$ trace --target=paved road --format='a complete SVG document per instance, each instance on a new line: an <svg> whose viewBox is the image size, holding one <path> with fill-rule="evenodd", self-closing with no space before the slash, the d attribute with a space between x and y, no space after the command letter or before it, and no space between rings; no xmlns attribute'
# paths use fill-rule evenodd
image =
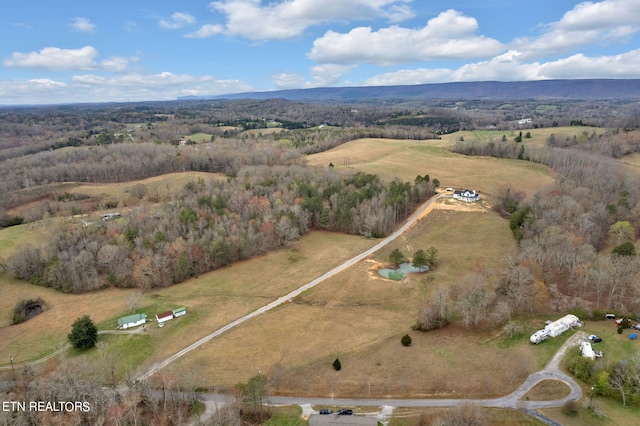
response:
<svg viewBox="0 0 640 426"><path fill-rule="evenodd" d="M514 391L506 396L490 399L356 399L334 398L306 398L284 397L269 397L270 402L277 404L294 404L299 405L303 404L341 406L379 406L408 407L455 407L470 403L485 407L534 409L556 407L562 406L567 400L579 400L582 395L582 389L574 380L559 369L559 363L567 350L578 345L581 339L586 337L585 333L579 332L566 341L553 358L543 370L533 373ZM570 389L570 394L561 399L550 401L532 401L522 400L525 394L540 382L546 380L557 380L565 383Z"/></svg>
<svg viewBox="0 0 640 426"><path fill-rule="evenodd" d="M306 415L317 414L317 411L311 410L311 406L366 407L382 407L378 415L379 419L387 419L396 407L457 407L469 404L485 407L520 409L524 412L548 424L555 423L534 410L545 408L561 407L569 400L578 401L582 396L582 389L572 378L561 371L559 367L560 362L568 350L577 346L581 340L586 339L586 333L578 332L566 341L543 370L533 373L513 392L502 397L490 399L372 399L283 397L273 396L268 398L269 403L276 405L300 405ZM565 383L570 389L570 393L566 397L551 401L531 401L522 399L531 389L544 380L556 380ZM230 402L230 396L222 394L203 394L203 400L208 409L202 419L208 418L206 414L211 414L219 407Z"/></svg>
<svg viewBox="0 0 640 426"><path fill-rule="evenodd" d="M146 372L138 376L137 380L145 380L154 374L166 367L171 363L214 338L235 327L293 299L305 291L321 283L348 268L354 265L388 244L404 233L408 228L414 224L433 203L441 198L448 196L448 194L439 194L430 199L417 209L405 222L402 226L389 236L371 248L365 251L319 277L303 285L297 289L254 311L228 324L204 337L161 362L155 364Z"/></svg>

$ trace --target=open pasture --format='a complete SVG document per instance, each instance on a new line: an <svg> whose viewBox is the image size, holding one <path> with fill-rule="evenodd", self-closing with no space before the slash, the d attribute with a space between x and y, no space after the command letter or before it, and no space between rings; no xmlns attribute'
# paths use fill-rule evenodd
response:
<svg viewBox="0 0 640 426"><path fill-rule="evenodd" d="M500 143L504 135L506 141L513 142L515 137L522 131L522 143L538 147L543 147L550 135L554 135L558 141L562 141L566 139L572 139L575 135L578 141L594 133L599 134L604 133L606 129L588 126L571 126L567 127L526 128L517 128L506 130L481 130L461 131L442 136L443 140L447 140L454 143L462 137L466 142L475 141ZM530 138L525 138L526 132L530 133Z"/></svg>
<svg viewBox="0 0 640 426"><path fill-rule="evenodd" d="M217 174L202 172L183 172L181 173L172 173L154 177L128 182L100 184L92 184L78 183L72 188L67 189L68 192L75 194L82 194L103 199L113 198L117 200L122 200L131 196L130 192L133 187L140 184L145 186L147 190L147 194L153 194L161 197L169 195L187 184L200 178L205 179L211 179L212 177L223 178L221 174Z"/></svg>
<svg viewBox="0 0 640 426"><path fill-rule="evenodd" d="M201 132L197 132L192 134L188 136L188 139L194 142L199 143L204 143L211 142L212 135L210 134L205 133Z"/></svg>
<svg viewBox="0 0 640 426"><path fill-rule="evenodd" d="M254 259L234 264L173 286L144 293L137 311L152 317L157 313L182 306L187 307L187 316L169 322L161 330L154 324L147 327L149 340L139 343L152 353L145 361L149 365L164 358L224 325L254 310L313 279L345 260L373 245L375 241L353 236L323 232L314 232L303 237L294 248L280 250ZM3 297L0 301L0 328L3 338L0 344L0 359L15 357L16 363L39 358L64 344L74 319L88 314L101 329L114 329L117 325L117 318L130 313L129 295L139 290L129 289L111 289L78 295L65 294L12 279L5 273L0 274L0 287ZM43 298L49 307L45 312L26 322L16 326L10 326L13 307L20 298ZM136 351L125 348L119 355L125 362Z"/></svg>
<svg viewBox="0 0 640 426"><path fill-rule="evenodd" d="M405 236L375 254L294 300L214 339L168 368L177 378L196 368L199 373L199 386L229 386L246 380L260 371L270 375L274 391L281 393L329 396L367 396L490 397L506 394L517 387L525 376L549 360L554 351L538 351L526 337L504 344L500 330L473 328L469 329L455 325L439 330L422 333L411 331L421 304L428 300L434 287L451 285L479 265L495 265L514 245L505 222L494 213L454 212L443 205L408 231ZM399 283L384 279L371 270L373 265L386 262L390 251L397 247L406 254L433 245L439 249L441 263L433 272L410 274ZM402 347L400 337L408 332L414 341L410 347ZM343 365L340 372L334 371L331 364L338 357ZM470 239L468 233L472 226L478 238Z"/></svg>
<svg viewBox="0 0 640 426"><path fill-rule="evenodd" d="M167 369L179 378L197 370L197 386L231 385L242 382L261 371L276 379L276 391L328 395L416 396L483 397L502 395L515 388L525 375L547 361L551 354L532 347L525 338L502 346L499 330L468 329L456 326L426 333L411 332L420 304L427 300L436 285L450 286L478 266L495 265L515 246L505 220L481 205L474 210L448 199L391 245L294 300L219 337L178 360ZM155 289L144 294L139 311L152 315L170 307L186 306L190 314L161 328L150 323L145 339L131 339L131 345L115 344L117 336L106 338L124 364L143 369L185 347L222 326L304 284L376 243L373 239L316 231L301 239L293 248L280 250L212 272L165 289ZM439 178L443 186L471 187L486 191L506 185L532 191L553 181L550 170L528 162L459 156L446 150L447 141L401 141L370 139L351 142L328 152L308 157L319 166L333 162L339 168L344 149L352 167L359 170L412 180L418 174ZM45 313L19 326L0 346L0 357L14 356L16 345L30 350L21 352L21 359L32 359L63 342L73 320L87 312L103 328L113 328L116 318L128 313L127 298L135 290L111 290L83 295L64 295L7 279L3 274L0 287L15 286L13 296L1 305L5 318L21 293L18 288L50 292L41 296L52 305ZM371 273L372 264L385 263L392 248L399 248L408 255L431 245L439 250L440 266L432 272L405 277L401 282L391 282ZM401 347L399 340L407 332L415 339L412 347ZM330 365L339 356L344 369L337 374ZM148 355L143 360L135 354L137 348ZM55 331L45 327L57 323ZM4 325L3 334L13 328ZM79 300L83 309L74 308Z"/></svg>
<svg viewBox="0 0 640 426"><path fill-rule="evenodd" d="M359 139L341 145L331 150L308 156L309 165L325 167L332 163L338 171L353 172L359 171L376 174L388 180L397 177L403 181L413 181L417 175L429 174L432 179L437 178L440 182L442 188L450 187L475 189L487 195L497 195L509 188L523 190L530 196L537 190L553 182L553 173L547 167L525 161L466 156L450 152L448 148L453 142L448 140L423 140Z"/></svg>

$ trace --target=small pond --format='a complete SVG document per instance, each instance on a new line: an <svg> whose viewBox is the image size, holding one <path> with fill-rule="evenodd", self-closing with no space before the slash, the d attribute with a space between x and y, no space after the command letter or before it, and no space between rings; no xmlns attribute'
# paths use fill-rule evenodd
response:
<svg viewBox="0 0 640 426"><path fill-rule="evenodd" d="M429 267L427 266L420 268L413 267L410 263L401 263L398 269L385 268L378 270L378 274L386 278L394 280L402 280L406 274L410 273L423 272L428 271Z"/></svg>

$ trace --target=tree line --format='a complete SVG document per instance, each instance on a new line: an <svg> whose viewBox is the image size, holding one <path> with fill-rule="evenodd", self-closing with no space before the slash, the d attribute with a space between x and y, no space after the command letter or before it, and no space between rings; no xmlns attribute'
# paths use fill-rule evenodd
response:
<svg viewBox="0 0 640 426"><path fill-rule="evenodd" d="M623 165L609 158L581 150L549 147L533 148L513 143L494 143L458 142L453 151L469 155L489 155L502 158L523 159L543 164L553 169L559 176L555 184L538 192L526 200L516 200L509 192L503 195L503 206L515 236L519 241L519 251L514 254L506 267L515 273L510 273L511 278L499 287L505 296L511 294L516 300L525 299L532 300L544 290L534 285L534 277L541 280L555 310L565 310L570 308L613 309L623 312L633 312L640 308L640 288L637 284L637 274L640 270L640 262L633 246L640 224L640 177L624 169Z"/></svg>
<svg viewBox="0 0 640 426"><path fill-rule="evenodd" d="M415 183L395 181L384 183L376 175L358 174L343 179L332 169L311 169L299 165L277 166L242 166L235 177L224 181L220 179L202 179L188 184L158 211L148 204L142 204L119 219L86 226L76 222L61 225L46 248L22 245L8 262L8 267L17 278L72 293L84 292L110 286L149 288L167 286L236 261L249 258L292 243L312 229L322 229L379 238L387 234L419 204L434 193L433 182L420 179Z"/></svg>

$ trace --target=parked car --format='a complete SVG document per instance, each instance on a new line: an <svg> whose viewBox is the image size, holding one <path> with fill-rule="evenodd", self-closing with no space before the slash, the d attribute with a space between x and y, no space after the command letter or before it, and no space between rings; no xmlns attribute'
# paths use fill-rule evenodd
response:
<svg viewBox="0 0 640 426"><path fill-rule="evenodd" d="M353 413L354 412L350 409L342 409L337 412L338 415L352 415Z"/></svg>
<svg viewBox="0 0 640 426"><path fill-rule="evenodd" d="M319 414L324 415L332 414L333 412L332 410L328 409L320 409L319 412Z"/></svg>

